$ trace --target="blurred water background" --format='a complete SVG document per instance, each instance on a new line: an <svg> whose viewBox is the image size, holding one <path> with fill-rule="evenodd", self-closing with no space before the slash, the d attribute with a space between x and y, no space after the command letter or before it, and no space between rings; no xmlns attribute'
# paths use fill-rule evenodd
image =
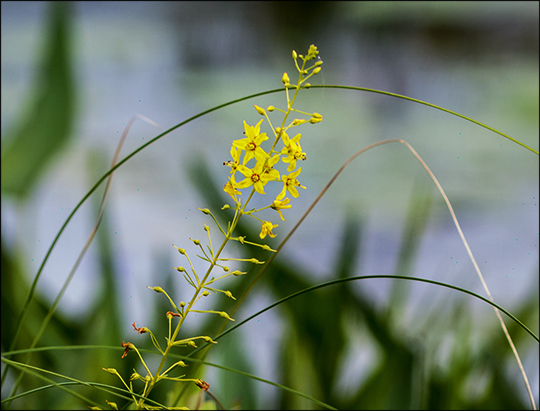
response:
<svg viewBox="0 0 540 411"><path fill-rule="evenodd" d="M160 131L138 119L130 132L121 157L166 129L203 110L239 97L281 86L282 72L295 73L290 50L303 54L315 43L324 62L322 73L311 80L312 84L338 84L373 88L406 95L456 111L506 133L538 150L539 121L538 2L73 2L70 9L70 50L73 67L75 120L66 145L47 164L25 198L2 191L2 245L20 261L30 283L53 239L74 206L108 167L126 123L138 112L163 126ZM284 237L338 168L354 153L371 143L390 138L405 138L426 161L445 189L496 302L512 311L538 290L538 156L497 135L464 120L418 104L376 94L330 89L314 89L301 92L296 108L324 115L322 124L302 126L302 147L307 153L300 182L307 187L281 221L272 213L279 239ZM123 318L119 334L126 340L134 338L130 323L147 324L158 296L147 290L184 262L171 244L190 249L189 237L203 239L202 222L212 225L196 208L208 206L200 191L202 183L189 170L198 165L208 167L216 184L225 184L231 141L242 137L244 119L251 125L260 120L252 104L284 106L283 92L236 104L199 119L171 133L130 160L115 173L106 213L108 234ZM406 219L415 190L431 193L432 206L412 270L415 276L451 283L485 295L444 204L424 170L402 145L386 145L364 154L347 168L284 248L282 259L304 267L312 284L336 277L333 268L347 218L362 220L362 248L355 275L395 273ZM38 62L43 61L50 4L41 2L1 2L1 125L3 154L11 132L23 122L36 92ZM75 217L56 246L38 284L38 293L47 301L54 300L94 224L95 206L89 200ZM277 380L274 360L278 344L286 333L278 311L272 311L242 329L245 347L259 376ZM58 310L71 321L85 316L103 291L98 248L91 246ZM442 310L459 295L416 283L395 327L411 330L414 317L428 310ZM352 360L344 360L343 387L365 378L376 354L353 349ZM472 299L466 301L475 333L498 328L492 308ZM393 282L386 280L372 280L353 285L378 307L386 306ZM525 345L522 357L538 402L538 345ZM276 300L261 287L237 315L240 319ZM275 407L273 387L259 386L259 407ZM508 369L525 404L527 399L514 361L508 360ZM182 279L173 280L177 301L191 296ZM279 191L267 185L271 197Z"/></svg>

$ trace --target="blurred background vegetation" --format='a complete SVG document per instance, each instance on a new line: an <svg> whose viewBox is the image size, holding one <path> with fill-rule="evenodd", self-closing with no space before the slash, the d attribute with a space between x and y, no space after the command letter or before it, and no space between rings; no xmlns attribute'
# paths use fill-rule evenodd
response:
<svg viewBox="0 0 540 411"><path fill-rule="evenodd" d="M8 351L28 288L53 238L77 202L109 167L121 130L135 113L143 114L167 128L204 109L255 92L280 87L282 71L294 72L289 52L305 53L310 44L317 44L325 65L314 82L370 87L403 94L446 107L486 123L538 149L538 2L252 2L25 3L1 2L2 231L1 264L2 352ZM209 353L208 360L279 382L341 409L520 409L529 407L522 379L491 308L468 297L429 285L387 280L367 280L327 288L304 295L262 315L224 338ZM218 209L228 200L222 191L231 141L242 134L242 119L252 124L259 120L251 104L283 106L284 95L275 94L218 111L172 133L129 161L115 175L107 211L97 236L38 346L107 345L118 349L45 351L32 355L31 364L86 381L120 384L100 367L114 367L126 378L138 364L132 355L120 361L122 340L151 348L149 339L135 334L130 323L150 327L160 339L166 332L166 301L145 286L163 285L177 301L188 298L190 291L172 267L183 263L170 243L189 249L188 237L202 238L204 217L195 207ZM388 97L326 89L302 92L296 108L323 113L324 123L301 130L308 159L302 166L307 188L285 213L285 223L268 214L279 225L277 238L268 242L275 248L337 169L354 152L375 141L398 137L409 140L436 174L450 198L495 299L538 333L538 156L491 133L446 114ZM436 279L483 293L443 203L420 166L399 146L367 153L351 165L314 210L262 278L235 317L238 321L284 296L329 279L366 274L400 274ZM15 349L29 346L93 226L103 191L101 187L73 219L46 266ZM198 370L225 407L300 409L315 407L309 401L245 377L207 367ZM74 409L89 405L53 388L13 401L14 409ZM523 331L506 322L523 360L538 405L538 345ZM124 155L159 133L143 122L135 124L123 151ZM206 316L193 317L187 321L185 334L214 333L221 322ZM234 294L240 296L257 269L226 284ZM84 386L72 388L102 404L115 398ZM268 259L256 249L231 247L231 255ZM178 388L164 382L153 395L176 397ZM2 387L2 400L8 397L17 375L12 369ZM35 377L24 377L19 393L44 385ZM257 239L258 229L245 221L238 234ZM227 310L233 306L219 295L205 304ZM227 212L217 212L226 222Z"/></svg>

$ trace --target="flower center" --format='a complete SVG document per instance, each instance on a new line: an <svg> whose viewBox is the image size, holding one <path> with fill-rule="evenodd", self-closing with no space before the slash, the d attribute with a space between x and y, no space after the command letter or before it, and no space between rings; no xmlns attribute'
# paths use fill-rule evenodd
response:
<svg viewBox="0 0 540 411"><path fill-rule="evenodd" d="M256 150L257 146L255 143L251 142L246 145L246 151L252 151Z"/></svg>
<svg viewBox="0 0 540 411"><path fill-rule="evenodd" d="M260 181L260 177L259 175L254 173L253 175L252 173L251 179L253 183L256 183Z"/></svg>

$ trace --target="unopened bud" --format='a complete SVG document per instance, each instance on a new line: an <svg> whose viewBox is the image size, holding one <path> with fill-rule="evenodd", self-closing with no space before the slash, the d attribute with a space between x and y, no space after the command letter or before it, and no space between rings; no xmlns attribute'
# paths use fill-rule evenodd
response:
<svg viewBox="0 0 540 411"><path fill-rule="evenodd" d="M285 86L291 85L290 84L290 80L288 74L285 72L282 77L282 81Z"/></svg>
<svg viewBox="0 0 540 411"><path fill-rule="evenodd" d="M254 105L254 106L256 110L259 114L264 116L266 114L264 109L263 108L256 105Z"/></svg>
<svg viewBox="0 0 540 411"><path fill-rule="evenodd" d="M275 107L271 105L267 107L267 111L272 112L275 110Z"/></svg>
<svg viewBox="0 0 540 411"><path fill-rule="evenodd" d="M315 75L317 74L321 71L321 67L317 67L313 70L313 74Z"/></svg>
<svg viewBox="0 0 540 411"><path fill-rule="evenodd" d="M178 250L180 254L185 255L186 253L185 249L177 247L173 244L173 247L177 249Z"/></svg>
<svg viewBox="0 0 540 411"><path fill-rule="evenodd" d="M293 49L292 54L293 59L296 59L298 56L295 50L294 51Z"/></svg>
<svg viewBox="0 0 540 411"><path fill-rule="evenodd" d="M230 317L226 312L219 312L220 316L231 321L236 321Z"/></svg>

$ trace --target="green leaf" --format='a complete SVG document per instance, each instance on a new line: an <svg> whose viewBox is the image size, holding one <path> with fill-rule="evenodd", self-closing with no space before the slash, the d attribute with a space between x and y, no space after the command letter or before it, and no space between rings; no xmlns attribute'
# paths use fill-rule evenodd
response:
<svg viewBox="0 0 540 411"><path fill-rule="evenodd" d="M1 188L3 193L8 193L20 198L26 197L43 172L46 165L68 142L73 121L73 115L74 91L68 39L70 35L68 23L69 2L51 2L51 14L47 45L42 66L34 87L35 100L30 104L31 108L27 114L25 120L5 138L7 147L3 150L1 158Z"/></svg>

